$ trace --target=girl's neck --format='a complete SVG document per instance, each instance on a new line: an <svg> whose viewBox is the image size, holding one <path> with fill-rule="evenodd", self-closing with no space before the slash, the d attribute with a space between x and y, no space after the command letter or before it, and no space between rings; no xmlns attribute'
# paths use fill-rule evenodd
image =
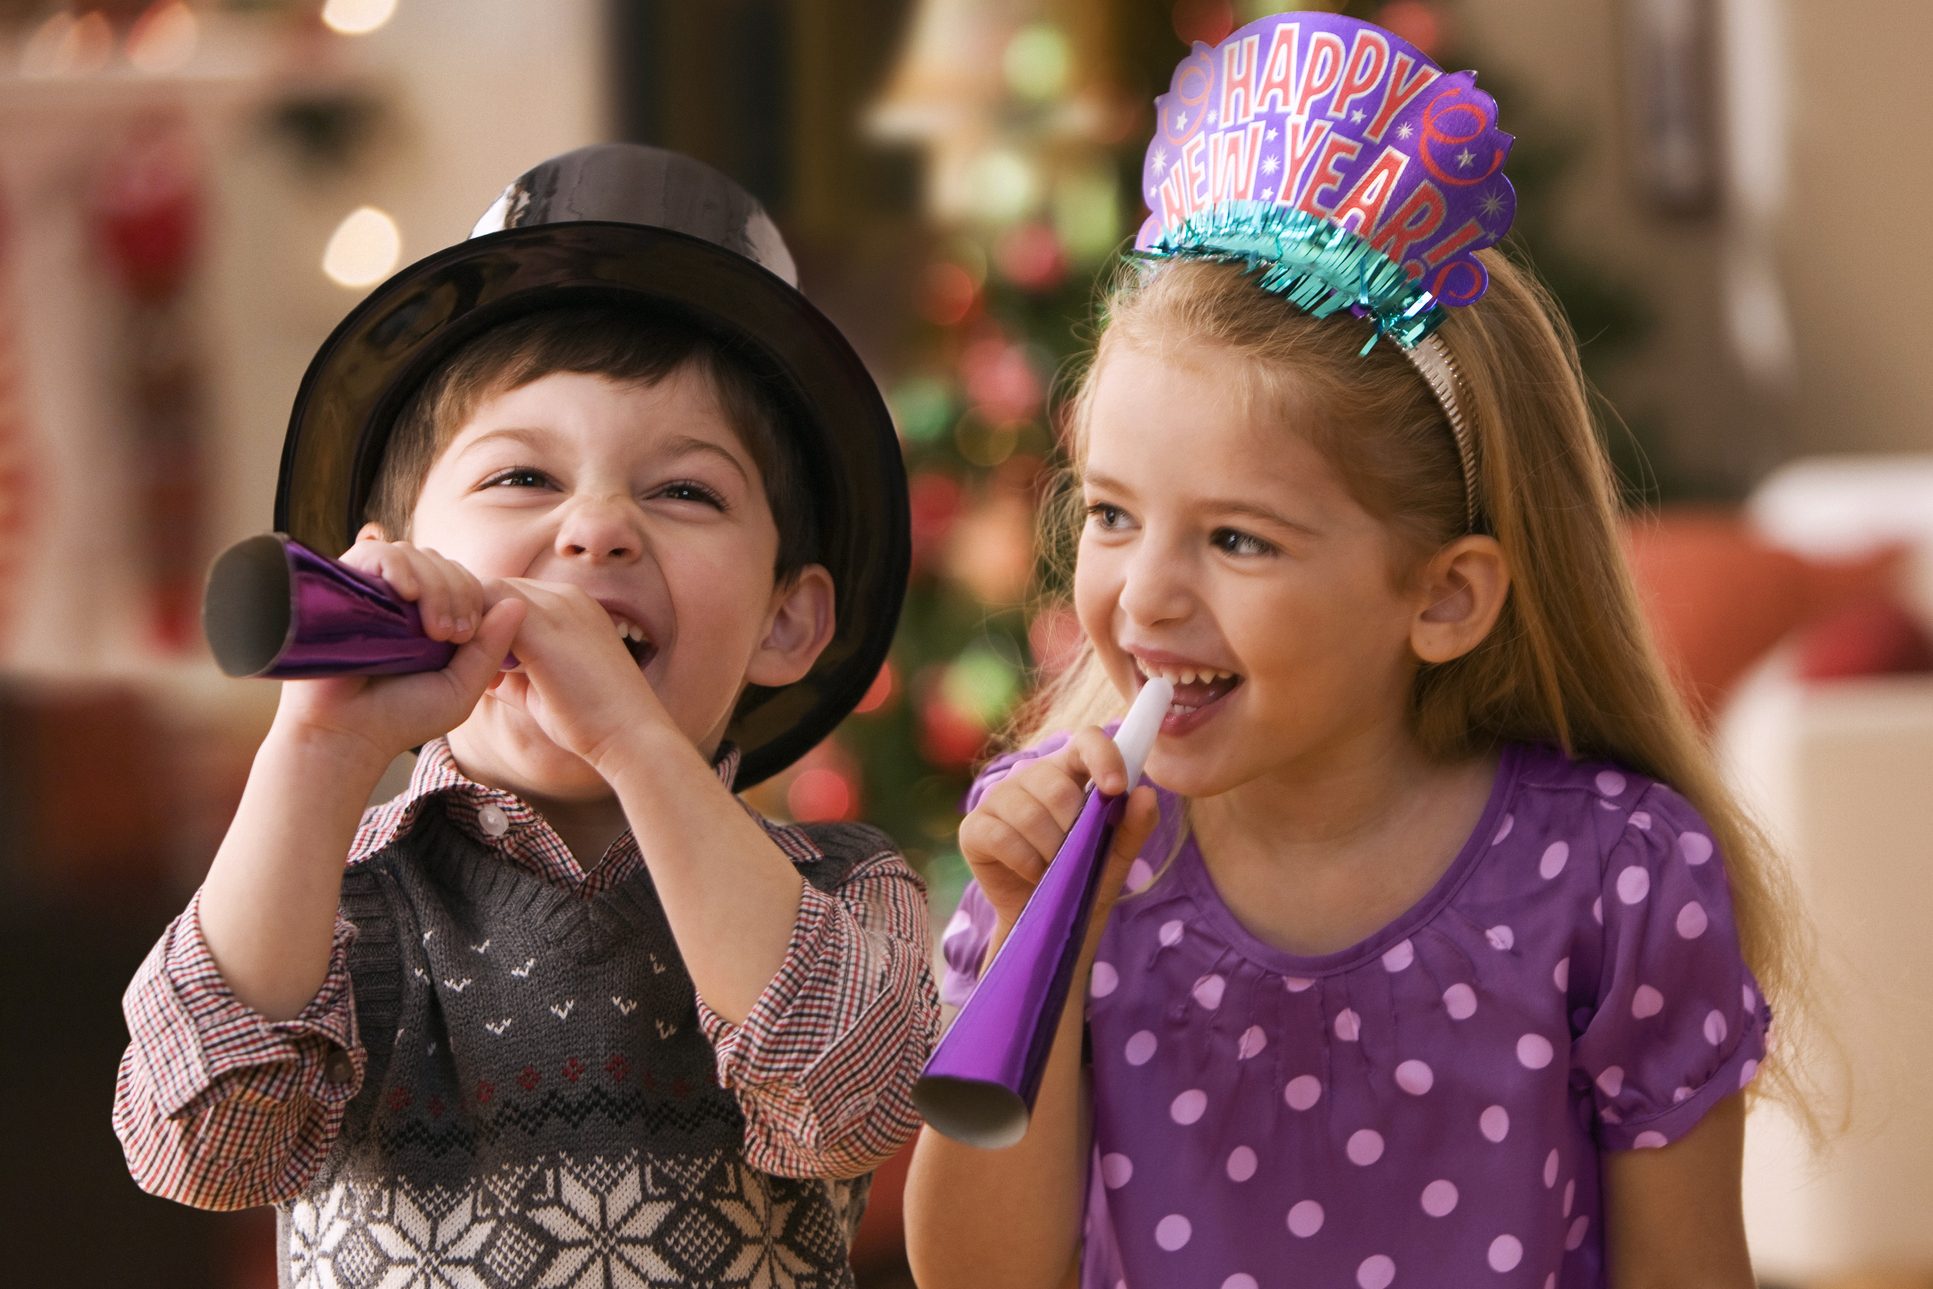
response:
<svg viewBox="0 0 1933 1289"><path fill-rule="evenodd" d="M1190 819L1204 852L1225 854L1262 844L1276 858L1304 865L1348 864L1359 853L1386 853L1390 838L1415 837L1421 824L1445 811L1445 802L1467 803L1476 780L1487 786L1491 775L1488 757L1446 761L1431 757L1403 730L1326 750L1319 760L1298 764L1191 804ZM1453 806L1450 814L1466 813Z"/></svg>

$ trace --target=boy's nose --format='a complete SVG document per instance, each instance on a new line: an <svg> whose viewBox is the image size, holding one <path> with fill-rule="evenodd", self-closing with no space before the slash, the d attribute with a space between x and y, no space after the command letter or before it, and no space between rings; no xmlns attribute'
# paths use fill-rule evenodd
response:
<svg viewBox="0 0 1933 1289"><path fill-rule="evenodd" d="M635 559L643 548L643 537L633 504L626 498L601 498L587 497L576 500L564 515L557 531L556 546L558 553L569 557L619 561Z"/></svg>

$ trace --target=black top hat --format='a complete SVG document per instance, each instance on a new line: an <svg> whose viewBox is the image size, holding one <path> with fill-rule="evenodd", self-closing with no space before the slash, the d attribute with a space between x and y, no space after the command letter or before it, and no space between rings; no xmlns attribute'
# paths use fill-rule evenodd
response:
<svg viewBox="0 0 1933 1289"><path fill-rule="evenodd" d="M577 303L638 304L715 334L769 378L791 415L816 501L822 560L835 581L836 628L832 640L806 678L781 689L748 691L727 733L743 752L737 786L754 784L788 765L831 731L861 699L885 659L904 596L911 554L907 486L897 436L878 389L846 338L798 291L794 265L772 220L754 198L719 171L679 154L631 143L585 147L541 163L507 187L465 241L415 262L375 288L326 339L299 386L285 443L275 510L275 528L320 551L346 550L358 528L397 414L425 377L463 343L496 325L533 310Z"/></svg>

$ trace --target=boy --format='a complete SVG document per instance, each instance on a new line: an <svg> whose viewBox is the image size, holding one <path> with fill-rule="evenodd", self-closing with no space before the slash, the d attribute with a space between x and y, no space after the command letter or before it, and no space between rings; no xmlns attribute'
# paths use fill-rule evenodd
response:
<svg viewBox="0 0 1933 1289"><path fill-rule="evenodd" d="M207 881L132 983L115 1121L136 1180L152 1192L209 1208L278 1204L284 1285L844 1285L867 1172L914 1133L909 1094L937 1022L920 885L881 833L856 825L785 827L759 820L730 790L781 769L847 714L884 658L905 582L904 478L891 425L856 355L790 283L790 260L764 212L724 176L674 154L626 145L584 149L543 164L508 189L472 239L406 269L372 293L325 344L297 396L277 504L277 527L344 558L417 602L428 634L461 646L442 673L289 682ZM423 744L409 789L385 806L360 811L391 757Z"/></svg>

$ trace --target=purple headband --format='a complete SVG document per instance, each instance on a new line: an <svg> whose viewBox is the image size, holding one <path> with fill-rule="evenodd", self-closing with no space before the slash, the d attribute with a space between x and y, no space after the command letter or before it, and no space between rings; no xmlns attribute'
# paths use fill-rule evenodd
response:
<svg viewBox="0 0 1933 1289"><path fill-rule="evenodd" d="M1242 263L1258 274L1257 284L1318 318L1347 310L1400 346L1429 383L1450 420L1462 462L1470 524L1476 526L1475 447L1458 396L1460 379L1447 349L1431 334L1453 308L1471 304L1487 289L1489 275L1474 253L1503 237L1515 214L1515 193L1502 168L1513 138L1495 128L1496 106L1469 72L1445 73L1420 50L1373 24L1327 13L1299 12L1265 17L1238 30L1214 47L1198 44L1175 70L1169 92L1156 98L1156 130L1143 163L1143 192L1151 213L1137 236L1135 256L1148 259L1190 258Z"/></svg>

